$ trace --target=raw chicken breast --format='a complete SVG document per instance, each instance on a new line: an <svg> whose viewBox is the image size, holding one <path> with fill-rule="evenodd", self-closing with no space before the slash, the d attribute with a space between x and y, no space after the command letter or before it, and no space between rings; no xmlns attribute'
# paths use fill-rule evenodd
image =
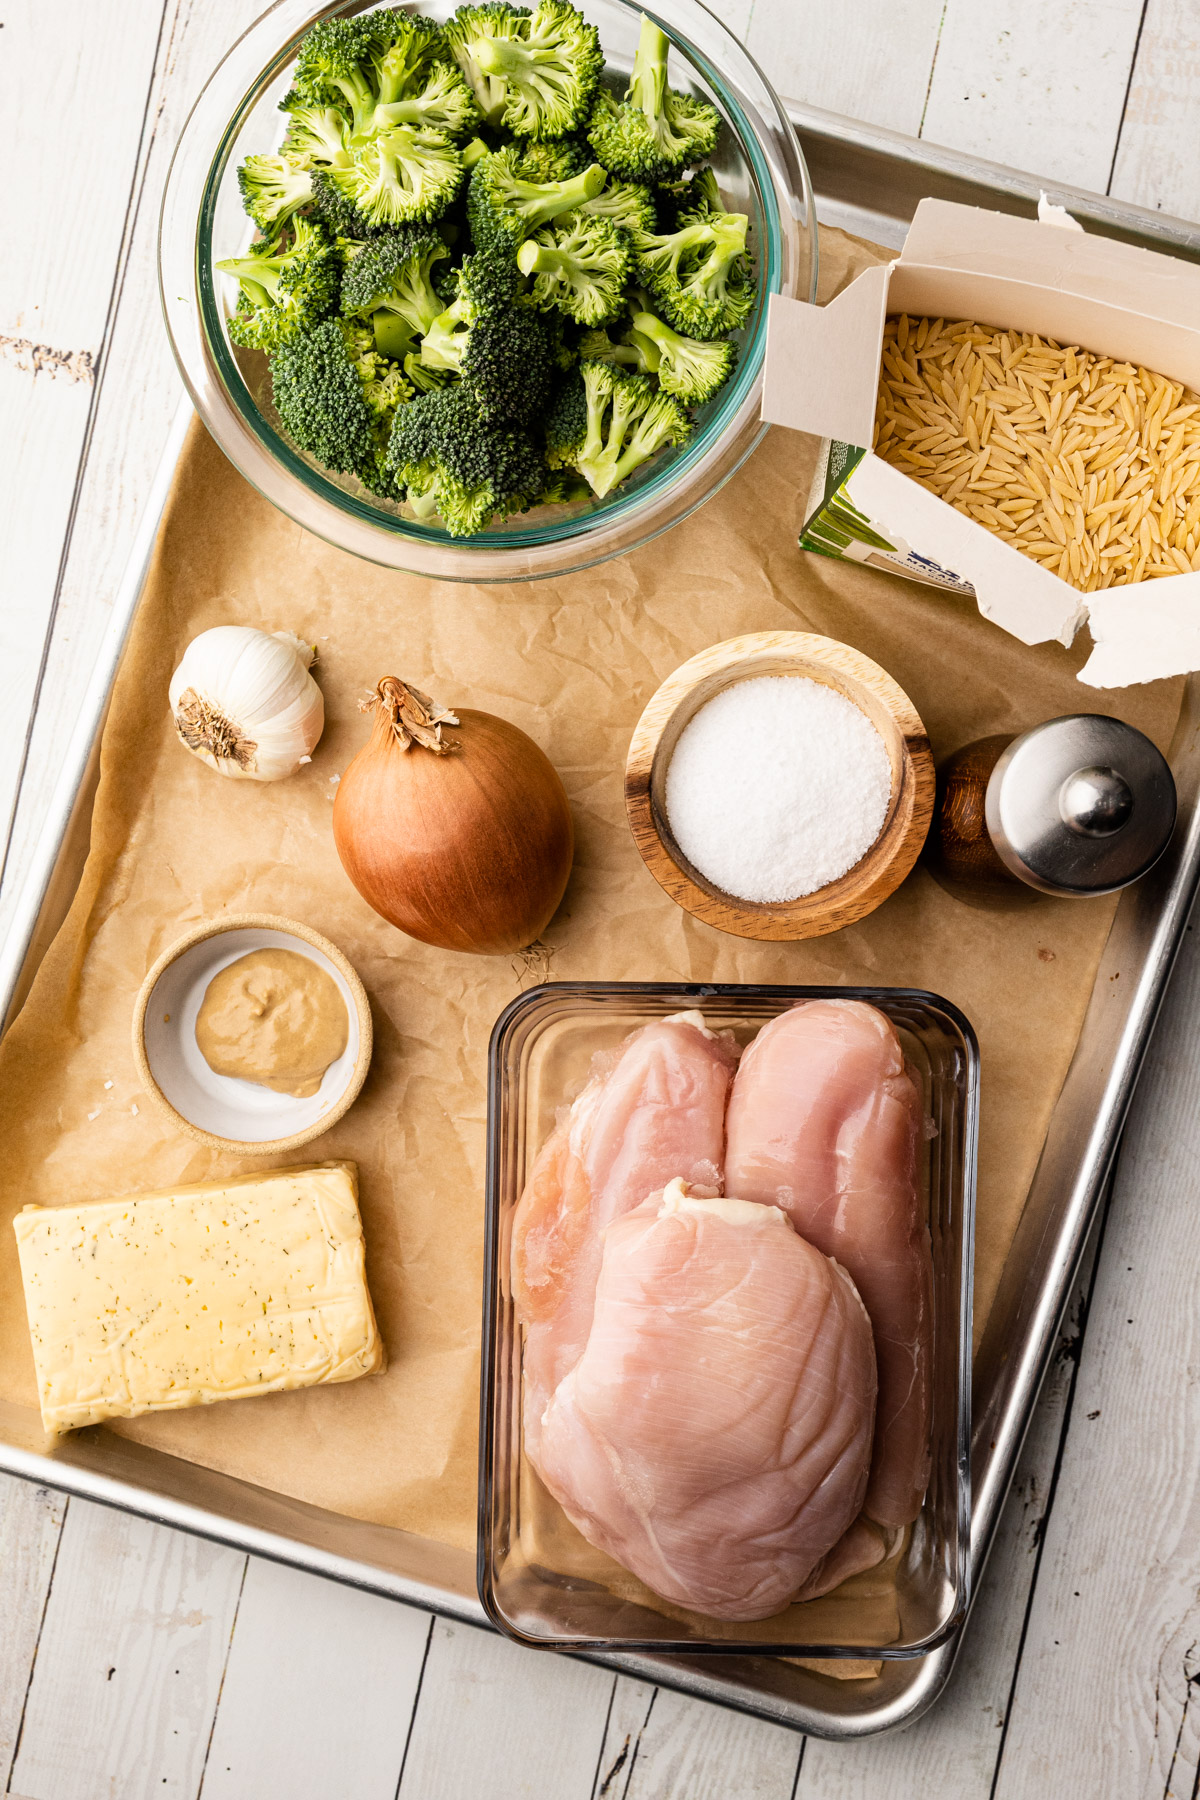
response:
<svg viewBox="0 0 1200 1800"><path fill-rule="evenodd" d="M721 1192L725 1110L737 1052L730 1042L707 1031L698 1012L655 1021L632 1034L614 1058L606 1059L537 1157L514 1215L511 1257L512 1284L518 1317L524 1326L525 1433L528 1453L536 1459L541 1418L552 1393L581 1355L588 1338L604 1228L677 1177L715 1194Z"/></svg>
<svg viewBox="0 0 1200 1800"><path fill-rule="evenodd" d="M699 1198L677 1182L607 1227L587 1348L552 1397L543 1421L538 1462L545 1483L583 1534L668 1601L731 1622L764 1619L784 1608L860 1511L869 1469L875 1401L875 1367L870 1322L846 1272L799 1237L780 1210L733 1199Z"/></svg>
<svg viewBox="0 0 1200 1800"><path fill-rule="evenodd" d="M879 1387L873 1462L865 1503L867 1517L888 1528L915 1520L928 1484L930 1464L932 1273L930 1242L918 1188L918 1145L922 1115L921 1097L891 1023L875 1007L856 1001L822 1000L801 1003L763 1027L744 1054L731 1096L727 1124L726 1188L740 1197L783 1208L798 1233L850 1272L874 1328Z"/></svg>

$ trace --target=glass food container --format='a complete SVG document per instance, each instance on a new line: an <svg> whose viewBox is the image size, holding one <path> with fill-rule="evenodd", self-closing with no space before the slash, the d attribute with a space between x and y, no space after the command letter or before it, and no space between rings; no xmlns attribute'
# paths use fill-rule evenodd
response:
<svg viewBox="0 0 1200 1800"><path fill-rule="evenodd" d="M169 172L160 227L160 288L168 332L186 387L207 428L232 462L265 497L303 526L337 546L376 562L438 578L489 583L543 577L591 566L646 542L690 514L730 478L767 431L759 416L769 294L815 299L817 275L816 219L808 173L791 123L761 70L734 36L698 0L657 0L652 15L672 40L671 80L713 101L725 121L713 165L729 207L749 214L758 291L755 309L737 338L739 363L725 387L697 415L694 433L684 446L662 451L608 499L545 507L511 517L471 539L453 539L439 525L407 516L407 503L374 497L354 477L331 474L289 442L277 425L265 356L232 346L225 321L236 300L236 282L214 272L214 262L242 252L254 233L237 192L236 168L248 153L275 150L285 127L277 105L288 89L298 40L316 19L369 9L359 0L318 7L310 0L279 0L236 44L208 82L187 122ZM582 9L600 32L610 84L623 89L636 49L641 9L633 0L587 0ZM431 0L416 10L443 20L455 10L446 0Z"/></svg>
<svg viewBox="0 0 1200 1800"><path fill-rule="evenodd" d="M490 1045L486 1243L481 1391L478 1577L481 1602L497 1627L526 1645L576 1650L764 1653L806 1657L902 1658L923 1654L944 1641L965 1615L969 1589L971 1309L979 1064L976 1034L957 1008L932 993L902 989L579 982L542 985L517 998L498 1019ZM556 1111L583 1087L595 1052L612 1049L641 1024L697 1008L712 1030L730 1029L744 1046L764 1023L803 998L861 999L877 1007L892 1020L922 1087L927 1117L923 1171L934 1266L933 1435L932 1474L923 1509L888 1565L844 1583L836 1592L748 1625L716 1621L665 1603L577 1533L524 1456L522 1426L522 1334L515 1317L508 1277L510 1226L528 1168L555 1123Z"/></svg>

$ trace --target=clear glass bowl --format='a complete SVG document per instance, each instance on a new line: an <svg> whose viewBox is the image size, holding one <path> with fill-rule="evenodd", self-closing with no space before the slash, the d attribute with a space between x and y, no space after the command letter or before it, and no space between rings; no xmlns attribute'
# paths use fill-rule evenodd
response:
<svg viewBox="0 0 1200 1800"><path fill-rule="evenodd" d="M478 1578L481 1601L495 1625L527 1645L577 1650L755 1653L809 1657L902 1658L923 1654L943 1643L965 1616L969 1592L971 1311L979 1068L976 1034L957 1008L932 993L904 989L616 983L546 983L517 998L498 1019L490 1045L486 1240L481 1388ZM731 1029L743 1045L771 1018L808 997L862 999L890 1017L921 1082L929 1121L924 1174L934 1267L934 1381L932 1474L925 1502L890 1578L856 1577L831 1594L753 1624L728 1624L670 1607L580 1537L523 1454L521 1338L507 1279L511 1218L533 1158L555 1124L556 1109L581 1089L596 1051L610 1049L647 1021L698 1007L712 1030Z"/></svg>
<svg viewBox="0 0 1200 1800"><path fill-rule="evenodd" d="M769 294L815 299L817 274L816 220L807 170L792 126L767 80L739 42L698 0L657 0L653 16L673 40L672 81L711 98L726 122L713 164L728 204L749 214L758 285L756 309L738 336L738 366L727 385L699 414L688 444L663 452L608 500L534 509L467 539L453 539L438 525L406 517L406 504L373 497L355 478L331 474L289 442L277 426L265 357L236 349L229 341L225 317L237 296L233 282L214 273L214 261L239 253L253 234L237 190L236 167L248 153L276 148L286 122L278 111L300 37L320 17L368 10L363 0L316 7L311 0L279 0L234 46L202 92L182 134L168 177L160 229L160 286L168 333L188 391L209 432L251 484L298 523L339 547L382 564L444 579L490 582L536 578L594 565L649 540L691 513L729 479L766 432L759 416ZM623 83L632 64L641 9L635 0L584 0L583 10L600 31L610 78ZM418 10L443 19L455 9L446 0L433 0Z"/></svg>

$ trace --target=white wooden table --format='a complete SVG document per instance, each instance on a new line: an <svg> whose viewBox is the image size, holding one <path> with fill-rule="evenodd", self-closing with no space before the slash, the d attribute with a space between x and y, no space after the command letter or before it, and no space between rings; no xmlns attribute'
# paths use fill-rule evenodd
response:
<svg viewBox="0 0 1200 1800"><path fill-rule="evenodd" d="M1200 949L1189 934L1128 1132L1103 1240L1042 1401L951 1689L932 1714L906 1734L856 1747L825 1744L424 1615L22 1482L0 1478L0 1790L32 1800L618 1800L1011 1800L1020 1795L1193 1797L1200 1783L1200 1454L1200 1024ZM0 815L12 814L0 908L2 929L180 392L158 316L153 239L167 160L199 85L262 0L10 0L0 7L6 158L0 290ZM1171 213L1200 218L1200 0L725 0L720 8L788 96Z"/></svg>

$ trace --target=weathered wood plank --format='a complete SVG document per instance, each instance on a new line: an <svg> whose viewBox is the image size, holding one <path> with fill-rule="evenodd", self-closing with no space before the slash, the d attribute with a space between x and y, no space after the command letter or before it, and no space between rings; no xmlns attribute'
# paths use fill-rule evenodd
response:
<svg viewBox="0 0 1200 1800"><path fill-rule="evenodd" d="M0 1637L0 1792L8 1792L8 1780L16 1747L67 1503L65 1496L21 1480L0 1475Z"/></svg>
<svg viewBox="0 0 1200 1800"><path fill-rule="evenodd" d="M1195 1273L1200 1256L1200 1211L1195 1204L1200 1161L1200 1063L1195 1024L1200 1006L1200 943L1190 927L1127 1130L1083 1352L1073 1415L1003 1750L997 1800L1056 1790L1087 1795L1194 1795L1200 1749L1196 1695L1200 1672L1200 1329Z"/></svg>
<svg viewBox="0 0 1200 1800"><path fill-rule="evenodd" d="M1054 1467L1074 1410L1073 1395L1096 1249L1094 1238L1079 1276L1069 1314L1025 1444L951 1682L931 1712L906 1732L852 1746L809 1739L795 1800L875 1800L885 1792L888 1800L985 1800L990 1795L1029 1596L1036 1576L1038 1552L1047 1518Z"/></svg>
<svg viewBox="0 0 1200 1800"><path fill-rule="evenodd" d="M1122 199L1189 219L1200 219L1200 165L1194 151L1200 136L1200 18L1193 0L1147 0L1109 191Z"/></svg>
<svg viewBox="0 0 1200 1800"><path fill-rule="evenodd" d="M912 135L919 133L946 0L909 0L900 8L891 0L859 0L852 9L820 4L797 5L795 0L755 0L745 41L781 95Z"/></svg>
<svg viewBox="0 0 1200 1800"><path fill-rule="evenodd" d="M352 1786L354 1800L393 1800L432 1622L430 1616L390 1601L258 1559L250 1560L239 1607L203 1777L203 1800L257 1800L276 1793L293 1800L326 1800Z"/></svg>
<svg viewBox="0 0 1200 1800"><path fill-rule="evenodd" d="M31 1800L195 1800L247 1559L235 1552L112 1510L73 1500L62 1533L11 1779L12 1791Z"/></svg>
<svg viewBox="0 0 1200 1800"><path fill-rule="evenodd" d="M122 110L140 117L149 90L146 133L130 150L125 185L127 207L109 240L109 264L95 283L114 295L114 316L106 335L88 425L87 452L64 553L64 537L84 426L79 424L70 455L57 449L62 433L38 454L38 471L28 486L7 487L5 457L22 453L7 432L0 436L0 504L23 508L20 539L41 557L37 577L46 600L30 642L37 641L20 667L36 674L48 610L58 580L54 626L13 827L0 904L0 932L4 929L61 766L63 748L86 686L176 407L183 393L161 319L157 285L156 231L167 165L196 94L229 46L262 10L262 0L169 0L155 58L158 0L121 0L121 8L134 7L145 28L153 11L139 98ZM71 0L88 24L69 38L94 80L93 93L102 93L107 65L93 39L120 47L120 12ZM11 778L19 766L32 691L31 677L20 693L3 691L4 717L13 723L0 740L0 832L12 797ZM107 154L63 165L55 179L79 190L81 207L103 210L106 193L116 179L115 162ZM80 384L37 376L37 407L61 411L80 406ZM55 472L69 466L71 478L64 492ZM0 311L0 332L9 329Z"/></svg>
<svg viewBox="0 0 1200 1800"><path fill-rule="evenodd" d="M1142 9L1142 0L1066 0L1050 8L1038 0L996 0L984 10L973 0L948 0L921 133L928 140L1068 183L1103 192L1107 186Z"/></svg>
<svg viewBox="0 0 1200 1800"><path fill-rule="evenodd" d="M548 1653L526 1651L504 1639L464 1625L435 1620L397 1800L573 1800L591 1800L615 1677L607 1672Z"/></svg>
<svg viewBox="0 0 1200 1800"><path fill-rule="evenodd" d="M60 559L90 415L95 370L102 356L114 298L113 274L126 217L162 10L161 0L111 0L101 9L83 0L21 0L4 10L3 45L8 116L4 256L0 261L0 407L7 425L0 437L0 527L5 549L6 604L0 646L0 713L14 725L0 740L0 835L10 814L56 590ZM58 154L48 148L46 117L70 121Z"/></svg>
<svg viewBox="0 0 1200 1800"><path fill-rule="evenodd" d="M632 1741L624 1774L608 1788L607 1800L696 1800L791 1800L805 1741L792 1731L661 1688L652 1694L639 1731Z"/></svg>
<svg viewBox="0 0 1200 1800"><path fill-rule="evenodd" d="M603 1741L597 1763L592 1800L622 1800L632 1773L631 1764L658 1693L655 1686L619 1676L613 1686Z"/></svg>

